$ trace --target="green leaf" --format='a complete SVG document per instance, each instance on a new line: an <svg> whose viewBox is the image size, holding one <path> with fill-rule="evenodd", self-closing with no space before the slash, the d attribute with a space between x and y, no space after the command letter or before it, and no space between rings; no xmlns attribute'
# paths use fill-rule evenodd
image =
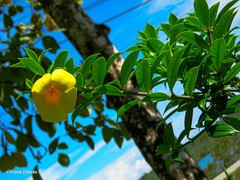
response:
<svg viewBox="0 0 240 180"><path fill-rule="evenodd" d="M169 147L163 144L161 144L157 147L156 151L156 155L162 155L168 153L170 153L170 151Z"/></svg>
<svg viewBox="0 0 240 180"><path fill-rule="evenodd" d="M114 54L107 60L106 65L106 71L108 71L110 67L113 63L113 62L123 53L119 52Z"/></svg>
<svg viewBox="0 0 240 180"><path fill-rule="evenodd" d="M165 129L163 139L164 137L164 144L165 144L169 147L173 146L175 142L175 138L172 125L170 122L169 124L167 124Z"/></svg>
<svg viewBox="0 0 240 180"><path fill-rule="evenodd" d="M137 60L139 53L138 49L137 51L134 51L129 54L126 58L122 66L120 74L121 74L121 81L122 87L126 87L125 86L127 83L129 79L133 69L133 67L135 64Z"/></svg>
<svg viewBox="0 0 240 180"><path fill-rule="evenodd" d="M81 113L83 111L90 105L94 98L93 97L89 99L85 101L83 101L85 102L76 107L72 114L72 118L71 118L73 122L74 122L74 121L80 112Z"/></svg>
<svg viewBox="0 0 240 180"><path fill-rule="evenodd" d="M209 21L210 23L209 18L210 14L209 13L209 8L207 3L206 0L194 0L194 9L196 13L197 16L202 24L206 26L204 27L209 27Z"/></svg>
<svg viewBox="0 0 240 180"><path fill-rule="evenodd" d="M144 30L144 34L148 37L146 38L157 38L157 33L155 29L151 24L147 23Z"/></svg>
<svg viewBox="0 0 240 180"><path fill-rule="evenodd" d="M190 130L191 132L192 126L191 128L192 124L193 112L193 108L189 107L186 111L185 116L184 125L185 129L184 130L188 133L185 135L189 135Z"/></svg>
<svg viewBox="0 0 240 180"><path fill-rule="evenodd" d="M103 94L115 96L123 96L123 94L121 90L120 90L116 87L112 85L108 84L101 86L99 86L93 91L98 94Z"/></svg>
<svg viewBox="0 0 240 180"><path fill-rule="evenodd" d="M89 136L85 136L86 143L87 143L90 148L90 149L94 150L94 143L91 137Z"/></svg>
<svg viewBox="0 0 240 180"><path fill-rule="evenodd" d="M195 67L194 67L187 72L184 78L184 91L185 91L187 95L192 96L193 90L194 92L196 82L198 77L199 66Z"/></svg>
<svg viewBox="0 0 240 180"><path fill-rule="evenodd" d="M10 68L26 68L26 66L21 62L17 62L19 63L16 63L10 66Z"/></svg>
<svg viewBox="0 0 240 180"><path fill-rule="evenodd" d="M219 21L215 28L213 32L213 38L215 39L223 37L225 33L227 33L230 29L234 16L235 18L236 12L233 11L236 9L230 9L229 11L225 12Z"/></svg>
<svg viewBox="0 0 240 180"><path fill-rule="evenodd" d="M38 62L38 58L37 54L33 51L27 48L24 48L26 53L27 53L28 57Z"/></svg>
<svg viewBox="0 0 240 180"><path fill-rule="evenodd" d="M61 153L59 153L58 158L58 162L63 166L68 166L70 162L70 158L65 154Z"/></svg>
<svg viewBox="0 0 240 180"><path fill-rule="evenodd" d="M26 167L27 166L27 162L26 158L21 152L17 151L18 152L13 152L11 155L14 160L15 158L16 164L16 166L21 167Z"/></svg>
<svg viewBox="0 0 240 180"><path fill-rule="evenodd" d="M171 25L175 25L178 20L178 18L172 13L170 13L169 18L168 17L169 22Z"/></svg>
<svg viewBox="0 0 240 180"><path fill-rule="evenodd" d="M8 131L4 131L4 133L8 142L12 144L15 144L15 141L13 137Z"/></svg>
<svg viewBox="0 0 240 180"><path fill-rule="evenodd" d="M157 57L153 63L152 67L151 68L151 77L153 77L157 68L162 60L165 56L168 52L169 54L169 51L163 51L165 52L161 52L161 54L157 56Z"/></svg>
<svg viewBox="0 0 240 180"><path fill-rule="evenodd" d="M99 54L100 53L96 54L95 54L88 57L84 62L82 66L82 67L81 71L84 78L85 79L90 73L90 72L92 65L96 59Z"/></svg>
<svg viewBox="0 0 240 180"><path fill-rule="evenodd" d="M136 78L141 90L144 91L150 91L150 83L151 77L150 66L148 60L143 60L139 62L136 69Z"/></svg>
<svg viewBox="0 0 240 180"><path fill-rule="evenodd" d="M190 31L185 31L181 33L177 36L179 37L185 41L186 41L194 45L195 46L201 47L207 49L208 49L208 44L202 37L197 34L194 33Z"/></svg>
<svg viewBox="0 0 240 180"><path fill-rule="evenodd" d="M140 99L135 99L137 100L133 100L125 104L118 109L117 114L117 118L118 120L120 116L121 117L124 113L135 105L138 104L138 106L141 101Z"/></svg>
<svg viewBox="0 0 240 180"><path fill-rule="evenodd" d="M67 149L68 147L69 146L65 143L63 142L59 144L58 147L60 149Z"/></svg>
<svg viewBox="0 0 240 180"><path fill-rule="evenodd" d="M225 83L229 82L229 81L235 77L240 71L240 62L239 62L233 66L228 72L225 77L224 82Z"/></svg>
<svg viewBox="0 0 240 180"><path fill-rule="evenodd" d="M237 102L240 101L240 95L236 96L234 96L229 100L227 102L227 107L226 105L227 108L233 105Z"/></svg>
<svg viewBox="0 0 240 180"><path fill-rule="evenodd" d="M81 90L84 86L84 81L83 76L81 72L78 72L76 75L76 86L78 90Z"/></svg>
<svg viewBox="0 0 240 180"><path fill-rule="evenodd" d="M11 17L9 15L5 14L4 13L3 21L5 28L8 29L12 27L13 27L13 21Z"/></svg>
<svg viewBox="0 0 240 180"><path fill-rule="evenodd" d="M70 58L65 62L64 67L66 67L66 69L69 73L73 74L74 72L74 61L72 56L71 58Z"/></svg>
<svg viewBox="0 0 240 180"><path fill-rule="evenodd" d="M220 39L216 39L213 43L210 50L210 54L213 56L212 59L213 64L216 69L219 69L221 65L222 64L224 59L224 55L225 55L227 50L226 49L226 43L225 39L221 38Z"/></svg>
<svg viewBox="0 0 240 180"><path fill-rule="evenodd" d="M26 79L25 83L28 88L31 89L32 89L33 84L31 80L27 79Z"/></svg>
<svg viewBox="0 0 240 180"><path fill-rule="evenodd" d="M93 78L96 84L98 85L102 85L104 81L106 73L106 62L104 58L102 57L101 57L97 59L96 60L93 64L92 72Z"/></svg>
<svg viewBox="0 0 240 180"><path fill-rule="evenodd" d="M130 140L132 136L131 134L127 129L123 122L122 122L117 125L119 125L119 129L125 138L125 139Z"/></svg>
<svg viewBox="0 0 240 180"><path fill-rule="evenodd" d="M219 13L217 19L216 18L216 23L218 23L224 14L235 4L240 0L232 0L227 4L225 5Z"/></svg>
<svg viewBox="0 0 240 180"><path fill-rule="evenodd" d="M46 73L45 72L43 68L42 69L41 65L37 64L39 63L29 58L19 58L19 59L21 62L23 64L30 70L34 73L39 75L42 76Z"/></svg>
<svg viewBox="0 0 240 180"><path fill-rule="evenodd" d="M218 10L220 3L221 2L217 2L217 3L213 5L210 9L210 27L213 27L216 23L216 18Z"/></svg>
<svg viewBox="0 0 240 180"><path fill-rule="evenodd" d="M183 53L185 49L186 48L182 48L180 49L174 54L169 63L167 69L167 79L169 87L171 92L173 93L173 88L176 82L178 77L178 73L181 61L181 58Z"/></svg>
<svg viewBox="0 0 240 180"><path fill-rule="evenodd" d="M235 130L240 131L240 118L233 118L227 117L223 117L224 122L234 128Z"/></svg>
<svg viewBox="0 0 240 180"><path fill-rule="evenodd" d="M158 101L156 102L163 101L171 99L170 98L168 95L160 92L155 92L157 93L152 93L145 96L142 100L142 102L153 102Z"/></svg>
<svg viewBox="0 0 240 180"><path fill-rule="evenodd" d="M50 154L53 154L55 151L58 145L59 137L58 137L54 139L49 145L48 149Z"/></svg>
<svg viewBox="0 0 240 180"><path fill-rule="evenodd" d="M113 129L113 132L112 132L114 140L115 141L119 148L121 148L123 141L123 137L120 132L115 129Z"/></svg>
<svg viewBox="0 0 240 180"><path fill-rule="evenodd" d="M39 65L42 61L42 59L45 53L50 50L50 49L51 48L47 49L41 52L40 57L39 55L38 59Z"/></svg>
<svg viewBox="0 0 240 180"><path fill-rule="evenodd" d="M49 137L53 137L56 132L56 127L55 123L47 122L46 122L42 120L40 115L36 115L36 122L38 126L42 131L47 133Z"/></svg>
<svg viewBox="0 0 240 180"><path fill-rule="evenodd" d="M36 173L32 173L32 176L33 180L42 180L42 178L39 172L38 167L37 165L36 165L33 170L33 172L37 172Z"/></svg>
<svg viewBox="0 0 240 180"><path fill-rule="evenodd" d="M49 49L50 52L55 53L60 47L57 42L53 37L49 36L44 36L42 39L43 47L44 45L45 49Z"/></svg>
<svg viewBox="0 0 240 180"><path fill-rule="evenodd" d="M112 136L112 131L109 127L105 126L102 128L102 135L105 142L107 143L112 139L113 135Z"/></svg>
<svg viewBox="0 0 240 180"><path fill-rule="evenodd" d="M15 144L18 151L24 152L26 150L28 143L27 136L19 133L18 134L16 141L16 144Z"/></svg>
<svg viewBox="0 0 240 180"><path fill-rule="evenodd" d="M208 135L211 137L217 138L225 136L231 135L237 132L239 132L230 126L226 124L217 124L219 125L214 125L210 127L207 131Z"/></svg>
<svg viewBox="0 0 240 180"><path fill-rule="evenodd" d="M68 50L64 50L59 53L54 61L53 66L52 70L53 68L53 70L57 68L61 68L64 67L65 62L66 62L69 51Z"/></svg>

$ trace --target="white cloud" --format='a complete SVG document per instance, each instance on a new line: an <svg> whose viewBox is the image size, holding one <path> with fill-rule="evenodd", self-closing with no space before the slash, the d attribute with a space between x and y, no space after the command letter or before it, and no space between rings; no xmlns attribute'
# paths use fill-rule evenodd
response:
<svg viewBox="0 0 240 180"><path fill-rule="evenodd" d="M117 180L133 180L138 179L145 173L150 172L151 168L144 159L141 155L139 151L136 146L134 146L120 157L100 171L94 174L90 177L89 176L88 180L115 180L117 176Z"/></svg>
<svg viewBox="0 0 240 180"><path fill-rule="evenodd" d="M78 169L79 165L83 164L85 162L99 151L105 144L105 142L104 141L100 141L95 147L95 149L96 150L92 151L91 150L87 152L80 158L71 165L71 163L69 167L65 168L58 164L60 163L57 162L55 163L50 167L44 170L40 170L40 173L43 179L49 179L54 180L63 179L65 176L67 180L68 179L74 174L75 174ZM70 159L73 159L73 157L78 155L82 150L83 149L78 149L70 154ZM30 177L27 180L33 179Z"/></svg>

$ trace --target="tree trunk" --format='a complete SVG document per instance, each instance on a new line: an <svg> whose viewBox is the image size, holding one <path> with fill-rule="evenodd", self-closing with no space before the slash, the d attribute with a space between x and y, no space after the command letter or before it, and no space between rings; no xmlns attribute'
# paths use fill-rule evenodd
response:
<svg viewBox="0 0 240 180"><path fill-rule="evenodd" d="M187 164L182 164L175 162L171 163L172 174L168 173L165 164L165 160L164 156L155 156L155 151L158 144L162 143L163 140L161 134L163 134L163 128L157 133L155 129L157 123L161 118L161 116L154 106L153 108L147 104L142 104L140 108L133 108L126 112L122 117L124 124L132 135L132 137L146 160L150 165L160 179L208 179L204 173L198 166L196 162L185 151L181 151L180 153ZM110 41L108 37L109 28L107 26L94 23L91 19L78 4L71 0L39 0L42 2L43 8L52 17L59 27L65 29L64 33L70 41L84 58L95 53L99 53L106 58L108 58L113 54L117 52L113 45ZM107 97L107 105L112 108L117 109L127 102L133 99L132 97ZM119 79L120 70L123 61L122 57L118 57L114 64L111 66L110 71L109 80ZM138 89L130 82L127 87L137 91Z"/></svg>

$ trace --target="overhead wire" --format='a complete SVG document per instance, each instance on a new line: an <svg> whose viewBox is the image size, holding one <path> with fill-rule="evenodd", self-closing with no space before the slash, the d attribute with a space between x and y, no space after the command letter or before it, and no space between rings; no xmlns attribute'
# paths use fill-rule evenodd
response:
<svg viewBox="0 0 240 180"><path fill-rule="evenodd" d="M114 20L130 12L135 10L136 9L149 3L154 0L148 0L141 2L141 3L134 6L126 10L111 17L107 19L102 21L101 23L100 21L100 24L104 24ZM95 1L95 2L90 4L84 8L86 11L86 7L88 10L93 8L93 7L95 8L101 4L97 3L99 4L96 3L101 1L103 3L104 3L110 0L107 0L103 1L104 0L97 0L99 1ZM62 44L68 41L68 39L66 38L59 42L59 44Z"/></svg>

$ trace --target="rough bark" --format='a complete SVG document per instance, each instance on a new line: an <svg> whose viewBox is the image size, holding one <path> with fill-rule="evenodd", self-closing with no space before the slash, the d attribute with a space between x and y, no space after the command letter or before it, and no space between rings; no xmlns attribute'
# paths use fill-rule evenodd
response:
<svg viewBox="0 0 240 180"><path fill-rule="evenodd" d="M186 164L181 164L174 162L171 163L172 174L169 174L164 164L165 158L160 156L156 157L155 152L156 146L163 141L161 134L163 134L163 129L160 129L158 133L155 130L156 124L161 118L161 116L155 108L147 104L143 104L140 108L133 108L126 112L122 118L125 125L132 135L132 137L146 160L161 179L207 179L203 171L198 166L188 153L184 151L180 152L183 158L186 162ZM93 22L79 5L74 3L72 0L39 0L42 2L43 8L52 17L59 27L65 29L64 33L70 41L84 58L97 52L106 58L117 52L113 45L110 41L108 37L109 28L104 25L100 25ZM107 99L109 107L117 109L127 102L133 99L132 97L108 97ZM110 69L110 75L108 76L109 80L118 79L123 59L119 56L114 64ZM132 90L137 90L135 86L130 81L129 86Z"/></svg>

